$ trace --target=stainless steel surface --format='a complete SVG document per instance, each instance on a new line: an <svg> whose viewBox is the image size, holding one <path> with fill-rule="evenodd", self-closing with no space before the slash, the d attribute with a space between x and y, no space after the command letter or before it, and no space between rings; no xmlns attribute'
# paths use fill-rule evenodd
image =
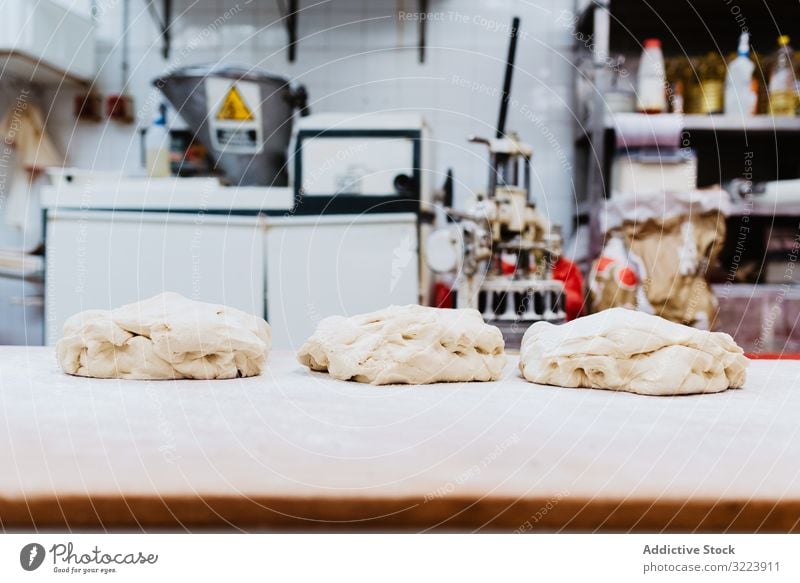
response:
<svg viewBox="0 0 800 583"><path fill-rule="evenodd" d="M232 184L246 186L258 185L269 186L284 186L288 185L287 150L291 136L293 112L296 106L304 107L303 101L304 89L291 90L288 80L256 69L245 67L210 65L212 66L193 66L179 69L154 81L155 86L159 88L194 132L199 140L208 150L227 180ZM263 128L263 149L256 154L220 153L214 146L210 130L205 80L211 78L220 78L257 83L261 90L261 116Z"/></svg>

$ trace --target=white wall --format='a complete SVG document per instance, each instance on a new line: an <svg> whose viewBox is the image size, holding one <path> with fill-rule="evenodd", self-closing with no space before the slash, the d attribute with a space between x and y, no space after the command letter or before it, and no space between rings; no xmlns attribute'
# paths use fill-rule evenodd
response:
<svg viewBox="0 0 800 583"><path fill-rule="evenodd" d="M496 119L508 37L507 28L513 14L523 18L508 127L534 146L534 184L540 205L555 220L568 225L573 207L572 169L573 159L571 35L559 19L562 10L571 9L575 0L431 0L429 9L435 16L428 23L428 46L426 62L419 65L416 52L417 24L400 18L398 10L415 11L417 4L414 0L300 0L298 61L286 62L286 35L274 0L175 0L174 43L170 62L162 60L159 33L145 10L145 0L131 0L131 76L126 90L134 96L140 124L148 124L161 97L150 82L168 67L211 62L226 62L256 66L291 78L307 86L314 112L422 109L439 141L436 170L443 173L452 166L458 183L457 200L463 202L472 191L486 187L486 156L483 148L465 142L469 134L490 136ZM69 100L66 106L55 109L50 129L68 150L72 165L102 169L139 170L137 125L74 123ZM97 0L98 26L97 50L99 67L98 86L103 94L121 91L121 0Z"/></svg>

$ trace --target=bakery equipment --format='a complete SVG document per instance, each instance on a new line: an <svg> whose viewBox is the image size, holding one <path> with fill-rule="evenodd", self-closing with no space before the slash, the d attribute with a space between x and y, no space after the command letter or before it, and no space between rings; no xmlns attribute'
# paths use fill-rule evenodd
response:
<svg viewBox="0 0 800 583"><path fill-rule="evenodd" d="M294 214L327 214L419 212L421 203L430 199L430 149L429 129L422 116L409 113L387 113L367 114L345 113L327 113L313 115L300 119L291 145L295 205Z"/></svg>
<svg viewBox="0 0 800 583"><path fill-rule="evenodd" d="M522 335L530 324L536 321L562 322L565 318L563 302L563 283L552 278L552 267L561 252L562 244L560 226L550 224L529 199L531 149L513 134L503 138L493 139L472 138L473 142L485 143L489 147L491 169L488 194L479 194L475 205L466 211L445 209L456 222L433 232L427 241L426 261L432 270L439 273L457 271L456 304L458 308L474 308L481 311L486 321L500 327L509 345L518 345Z"/></svg>
<svg viewBox="0 0 800 583"><path fill-rule="evenodd" d="M532 149L514 133L505 134L505 123L519 20L514 20L496 138L490 139L471 137L470 141L487 146L489 151L489 177L487 193L478 195L475 204L465 212L447 207L446 212L454 221L446 227L433 232L427 241L426 258L431 269L439 273L457 272L455 287L457 308L478 308L486 321L498 326L504 334L507 345L518 346L522 335L531 323L538 321L561 322L565 319L562 282L552 278L552 266L561 253L562 243L560 226L551 224L536 208L530 197L530 186Z"/></svg>
<svg viewBox="0 0 800 583"><path fill-rule="evenodd" d="M300 119L290 148L294 202L291 214L296 222L312 217L310 230L316 224L339 230L339 237L344 240L351 236L353 227L341 215L360 216L362 222L375 215L389 232L407 232L409 216L413 218L411 236L384 240L380 236L369 239L372 256L382 264L393 264L397 273L413 271L419 284L419 293L406 303L428 303L431 288L430 273L421 262L432 209L432 150L429 127L421 115L407 112L386 113L330 113L310 115ZM396 304L397 294L393 290L391 296ZM364 282L363 273L357 279ZM297 285L305 285L301 278Z"/></svg>
<svg viewBox="0 0 800 583"><path fill-rule="evenodd" d="M307 112L304 86L291 87L288 80L253 68L223 65L184 67L155 80L154 85L160 89L209 152L228 183L245 186L284 186L288 185L287 150L291 136L294 110L298 109L302 116Z"/></svg>

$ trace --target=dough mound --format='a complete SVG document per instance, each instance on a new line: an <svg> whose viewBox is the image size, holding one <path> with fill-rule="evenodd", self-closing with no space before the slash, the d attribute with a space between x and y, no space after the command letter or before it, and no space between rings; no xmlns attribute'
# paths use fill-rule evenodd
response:
<svg viewBox="0 0 800 583"><path fill-rule="evenodd" d="M298 352L298 362L316 371L326 371L336 379L357 381L376 385L395 384L425 384L439 382L478 381L491 381L499 378L506 363L502 334L496 327L485 324L479 312L471 309L442 309L412 305L391 307L375 312L346 318L337 316L327 318L320 323L317 330Z"/></svg>
<svg viewBox="0 0 800 583"><path fill-rule="evenodd" d="M71 316L64 324L63 336L57 344L58 361L67 374L89 377L135 379L225 379L258 375L264 370L271 341L270 327L264 320L229 307L190 300L176 293L165 293L112 310L89 310Z"/></svg>
<svg viewBox="0 0 800 583"><path fill-rule="evenodd" d="M520 370L524 378L535 383L568 387L581 387L625 391L648 395L674 395L721 392L729 388L739 388L745 383L745 371L748 361L742 350L728 334L704 331L668 321L660 317L621 308L610 309L558 326L538 321L526 331L521 345Z"/></svg>

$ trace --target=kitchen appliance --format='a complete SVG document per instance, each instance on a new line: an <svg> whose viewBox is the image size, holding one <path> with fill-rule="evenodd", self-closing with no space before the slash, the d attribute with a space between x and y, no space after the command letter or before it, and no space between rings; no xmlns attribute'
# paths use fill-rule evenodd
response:
<svg viewBox="0 0 800 583"><path fill-rule="evenodd" d="M432 233L426 243L426 260L431 269L440 273L456 272L456 305L460 308L473 308L481 311L486 321L500 328L504 335L507 346L518 347L522 336L531 323L538 321L561 322L565 320L563 283L552 278L552 269L562 250L560 226L550 224L530 200L531 146L520 141L516 133L505 134L505 124L519 21L514 19L497 131L495 139L474 138L469 140L488 146L490 158L489 184L486 194L479 194L476 204L465 212L446 207L447 214L455 222Z"/></svg>
<svg viewBox="0 0 800 583"><path fill-rule="evenodd" d="M429 130L422 116L410 113L372 114L341 113L311 115L299 120L291 149L295 198L295 214L333 214L419 212L421 204L430 200L431 186L431 154Z"/></svg>
<svg viewBox="0 0 800 583"><path fill-rule="evenodd" d="M433 271L440 273L456 272L458 276L456 286L456 307L481 310L486 321L500 328L508 346L519 346L523 334L533 322L542 320L557 323L565 321L563 283L552 278L552 268L561 253L562 244L560 226L550 224L529 200L531 148L512 135L488 140L473 137L472 141L487 144L490 154L490 184L486 195L479 195L477 202L471 209L462 212L448 207L445 212L456 222L432 233L427 240L426 251L427 263Z"/></svg>
<svg viewBox="0 0 800 583"><path fill-rule="evenodd" d="M208 65L181 68L154 81L154 85L160 89L209 152L228 183L245 186L284 186L288 185L287 150L291 136L294 110L305 115L307 96L303 86L291 88L288 80L254 68L224 65Z"/></svg>
<svg viewBox="0 0 800 583"><path fill-rule="evenodd" d="M292 157L294 199L293 218L298 221L310 216L326 220L326 233L337 229L342 240L353 238L356 225L376 217L388 234L397 229L399 234L384 241L378 232L369 232L372 264L393 265L395 270L413 269L419 292L406 297L405 303L429 303L431 290L430 272L419 258L425 254L424 242L430 229L429 219L433 214L433 150L429 127L421 115L407 112L387 113L336 113L311 115L299 120L291 147ZM367 285L365 275L353 273L353 277ZM340 215L362 217L357 221L345 221ZM391 292L393 304L402 295ZM297 280L298 287L306 284L301 280ZM407 231L411 216L411 231ZM296 277L290 273L283 277Z"/></svg>

